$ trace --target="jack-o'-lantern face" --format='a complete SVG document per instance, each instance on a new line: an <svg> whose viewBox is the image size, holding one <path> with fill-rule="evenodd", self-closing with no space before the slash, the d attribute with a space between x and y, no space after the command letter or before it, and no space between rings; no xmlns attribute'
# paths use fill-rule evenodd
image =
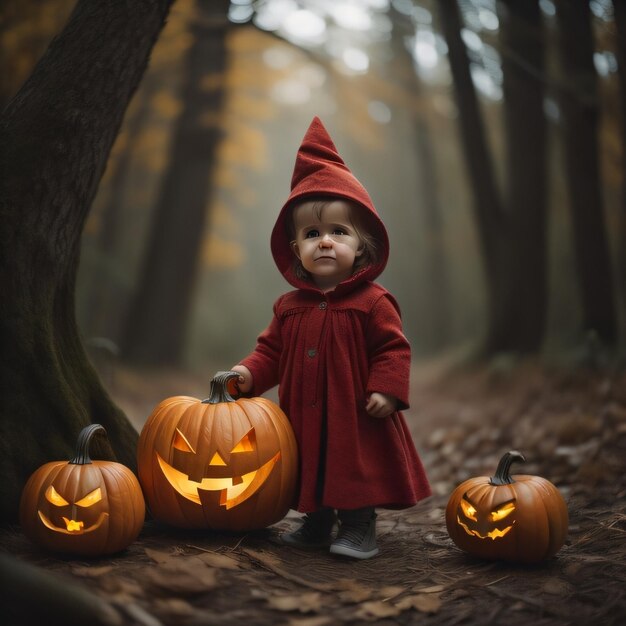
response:
<svg viewBox="0 0 626 626"><path fill-rule="evenodd" d="M457 522L468 535L483 539L497 540L503 538L512 530L516 520L512 518L515 508L515 499L503 502L488 510L481 510L481 506L472 502L467 492L460 500L457 515Z"/></svg>
<svg viewBox="0 0 626 626"><path fill-rule="evenodd" d="M175 466L166 462L157 451L155 453L160 467L169 484L183 497L201 506L204 492L219 492L219 506L229 509L238 505L250 497L265 483L281 456L280 449L259 467L246 463L246 457L255 452L257 447L254 427L247 431L227 453L218 450L206 452L208 443L204 437L199 443L199 454L180 428L176 428L171 446L174 452ZM229 472L229 466L240 468L237 475L223 476L224 472ZM206 474L198 478L198 473L194 468L206 466Z"/></svg>
<svg viewBox="0 0 626 626"><path fill-rule="evenodd" d="M297 474L297 446L288 419L278 406L264 398L233 398L227 384L239 375L231 371L216 374L211 384L211 396L205 400L177 395L162 401L148 418L141 432L138 448L138 472L146 499L154 517L171 525L186 528L206 528L236 531L264 528L280 520L293 504Z"/></svg>
<svg viewBox="0 0 626 626"><path fill-rule="evenodd" d="M50 506L46 513L40 507L37 512L40 519L44 526L53 531L70 535L78 535L91 532L99 528L109 516L107 512L95 506L103 500L102 487L97 487L73 503L66 500L51 483L44 493L45 499ZM62 520L62 524L57 524L51 520ZM49 514L52 510L54 515Z"/></svg>
<svg viewBox="0 0 626 626"><path fill-rule="evenodd" d="M555 554L563 544L567 535L568 515L566 503L556 487L547 480L539 476L520 474L514 476L509 473L512 462L525 460L522 454L516 451L509 451L503 455L493 476L479 476L467 479L454 489L448 501L445 516L447 532L458 547L472 555L485 559L524 563L536 563Z"/></svg>
<svg viewBox="0 0 626 626"><path fill-rule="evenodd" d="M88 556L109 554L122 550L137 537L144 522L145 504L139 483L130 469L116 462L101 460L92 461L89 457L89 447L92 436L107 437L104 428L98 424L90 424L79 433L75 456L69 461L52 461L40 467L31 475L23 489L20 504L20 523L25 534L36 543L55 552Z"/></svg>

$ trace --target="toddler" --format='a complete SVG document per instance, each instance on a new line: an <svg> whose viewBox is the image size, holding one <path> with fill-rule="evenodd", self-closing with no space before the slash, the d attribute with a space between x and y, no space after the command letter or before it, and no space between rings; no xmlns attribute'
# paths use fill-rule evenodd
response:
<svg viewBox="0 0 626 626"><path fill-rule="evenodd" d="M238 372L240 392L257 396L279 383L279 402L292 424L300 451L300 471L297 510L306 513L300 529L280 536L284 544L306 548L329 546L331 553L367 560L377 554L375 508L407 508L430 494L429 484L400 410L408 408L410 348L402 330L398 305L392 295L373 281L384 270L390 250L386 230L365 188L346 166L321 121L316 116L310 126L297 153L290 194L278 217L271 236L271 250L278 269L295 289L277 299L271 324L259 337L255 350L232 369ZM336 538L332 533L338 517L339 527Z"/></svg>

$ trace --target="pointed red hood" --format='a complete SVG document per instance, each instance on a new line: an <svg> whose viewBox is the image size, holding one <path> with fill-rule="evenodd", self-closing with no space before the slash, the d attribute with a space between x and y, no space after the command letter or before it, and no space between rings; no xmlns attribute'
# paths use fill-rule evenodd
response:
<svg viewBox="0 0 626 626"><path fill-rule="evenodd" d="M298 152L291 183L291 192L278 217L271 236L271 249L276 265L288 282L298 288L311 288L311 284L296 277L293 272L294 254L290 245L288 222L291 218L291 206L309 197L331 196L355 202L362 207L372 217L368 221L376 231L374 235L380 244L380 261L363 269L342 283L343 284L375 279L385 268L389 252L389 244L386 230L367 191L347 167L338 152L331 138L319 118L315 117L306 133Z"/></svg>

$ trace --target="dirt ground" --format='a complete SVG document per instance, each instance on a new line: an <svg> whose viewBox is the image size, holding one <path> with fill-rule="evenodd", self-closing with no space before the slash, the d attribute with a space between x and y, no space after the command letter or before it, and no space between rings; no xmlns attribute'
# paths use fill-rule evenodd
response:
<svg viewBox="0 0 626 626"><path fill-rule="evenodd" d="M3 564L4 574L16 580L3 584L10 624L44 623L75 624L262 626L268 625L307 626L377 624L485 625L626 624L626 372L588 369L552 370L532 362L514 364L503 362L486 367L449 371L435 363L414 368L412 406L406 417L434 488L434 495L408 511L378 511L380 555L369 561L355 562L320 551L306 552L279 545L278 533L298 526L295 512L270 529L241 535L175 530L148 520L138 540L118 556L93 560L66 560L42 552L22 536L18 528L3 529L1 539L3 558L20 558ZM512 472L542 475L557 485L567 501L570 517L569 538L555 557L537 566L522 566L477 560L458 550L447 535L443 514L450 493L459 482L471 476L492 475L503 452L514 449L524 452L528 462L514 467ZM180 388L198 384L170 376L147 384L137 372L119 372L113 395L138 423L158 398L194 390ZM36 565L36 570L28 568L22 580L21 565Z"/></svg>

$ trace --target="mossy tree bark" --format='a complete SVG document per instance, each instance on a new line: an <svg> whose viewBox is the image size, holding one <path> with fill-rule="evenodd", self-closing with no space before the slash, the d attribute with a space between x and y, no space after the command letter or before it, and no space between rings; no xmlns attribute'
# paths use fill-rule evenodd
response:
<svg viewBox="0 0 626 626"><path fill-rule="evenodd" d="M0 121L0 258L0 425L0 522L15 521L21 490L30 473L46 461L70 459L78 431L90 422L104 424L118 461L134 467L137 433L121 410L113 404L85 355L75 320L74 293L82 228L126 108L140 80L173 0L102 0L98 2L79 0L62 33L53 41L28 80L6 108Z"/></svg>

